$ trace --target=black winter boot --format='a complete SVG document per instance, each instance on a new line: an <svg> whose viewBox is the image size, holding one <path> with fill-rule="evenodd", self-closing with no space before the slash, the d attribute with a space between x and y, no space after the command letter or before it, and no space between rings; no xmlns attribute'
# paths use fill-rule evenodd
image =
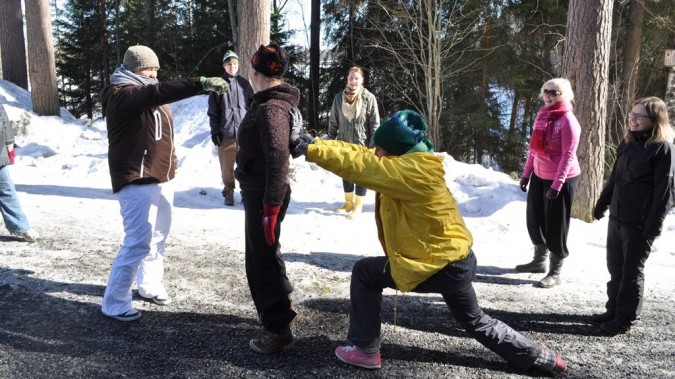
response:
<svg viewBox="0 0 675 379"><path fill-rule="evenodd" d="M561 283L560 276L560 272L563 264L564 258L559 257L557 254L551 253L550 256L550 268L547 276L543 278L539 283L538 281L538 286L542 288L550 288L560 284Z"/></svg>
<svg viewBox="0 0 675 379"><path fill-rule="evenodd" d="M545 245L534 245L534 256L532 261L525 264L515 266L516 271L520 272L541 273L546 273L546 260L548 253Z"/></svg>

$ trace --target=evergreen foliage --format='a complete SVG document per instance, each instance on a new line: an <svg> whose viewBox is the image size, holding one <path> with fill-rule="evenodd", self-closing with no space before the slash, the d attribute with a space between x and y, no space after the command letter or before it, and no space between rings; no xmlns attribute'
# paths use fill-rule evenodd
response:
<svg viewBox="0 0 675 379"><path fill-rule="evenodd" d="M434 0L412 1L380 0L322 0L323 45L329 47L322 54L319 102L319 125L310 126L318 133L325 129L333 98L344 89L349 68L357 64L365 69L365 87L375 94L382 119L403 108L415 109L426 116L429 93L419 90L428 84L429 74L416 59L424 56L429 41L400 38L403 32L412 33L425 30L442 41L441 72L431 80L440 84L441 101L437 150L447 152L458 160L478 163L515 174L521 171L534 118L541 105L539 90L546 80L560 75L568 2L553 0L528 1L522 0ZM234 47L227 0L154 0L155 9L151 29L146 25L145 10L146 0L63 0L55 16L56 61L62 105L78 117L100 117L99 94L114 69L118 67L128 46L138 44L150 46L158 55L162 66L159 75L161 80L200 76L223 75L222 58L225 51ZM646 2L636 93L637 97L652 95L663 97L667 73L663 68L663 50L675 48L675 9L666 1ZM284 46L292 58L286 79L301 90L301 111L309 114L309 59L306 47L291 44L283 7L287 3L275 1L272 10L271 41ZM616 1L613 27L610 93L620 86L624 41L629 20L626 9L632 1ZM608 163L613 159L611 146L619 139L625 125L625 114L615 95L610 95L610 111L608 126ZM434 10L445 22L432 28L424 17L405 18L402 14L422 15L427 6L436 6ZM402 53L412 45L412 53Z"/></svg>

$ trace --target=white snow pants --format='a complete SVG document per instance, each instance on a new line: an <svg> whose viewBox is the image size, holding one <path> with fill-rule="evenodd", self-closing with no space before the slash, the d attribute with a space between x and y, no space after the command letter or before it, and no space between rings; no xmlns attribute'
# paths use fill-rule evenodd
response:
<svg viewBox="0 0 675 379"><path fill-rule="evenodd" d="M174 196L173 185L168 182L159 184L126 185L117 193L118 197L125 235L122 245L112 265L102 304L102 312L107 315L116 315L124 313L133 309L131 289L135 278L140 296L151 298L156 296L168 297L163 284L165 246L172 220L172 207Z"/></svg>

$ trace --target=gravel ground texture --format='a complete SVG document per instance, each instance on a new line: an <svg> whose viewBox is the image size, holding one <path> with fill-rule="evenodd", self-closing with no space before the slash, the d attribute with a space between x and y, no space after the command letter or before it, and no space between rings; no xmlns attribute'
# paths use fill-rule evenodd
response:
<svg viewBox="0 0 675 379"><path fill-rule="evenodd" d="M104 317L99 308L109 269L122 237L118 220L93 223L40 203L49 198L36 194L21 195L33 207L32 221L42 238L34 243L18 242L5 232L0 237L0 378L229 378L233 377L354 378L515 378L549 376L539 371L522 372L468 337L451 316L439 295L398 294L398 309L394 326L395 292L384 292L382 369L373 371L351 367L338 361L332 351L344 340L348 324L348 299L345 295L351 267L358 256L332 257L333 263L326 265L321 253L285 253L290 279L295 283L294 302L298 315L292 327L298 342L294 348L267 356L254 353L248 348L248 341L262 332L247 287L243 264L243 251L223 243L201 242L197 209L175 208L175 223L170 240L165 279L174 302L162 307L139 298L133 303L144 315L137 322L123 323ZM579 280L570 280L549 291L532 287L539 275L514 274L514 270L480 265L475 285L479 300L486 313L502 320L527 336L561 353L568 362L568 371L555 377L570 378L675 378L672 287L649 286L644 305L643 320L627 334L611 338L601 336L587 315L598 310L603 289L596 286L585 293ZM672 266L672 255L654 255L654 266ZM74 210L82 199L63 197L59 207ZM117 204L108 200L110 212Z"/></svg>

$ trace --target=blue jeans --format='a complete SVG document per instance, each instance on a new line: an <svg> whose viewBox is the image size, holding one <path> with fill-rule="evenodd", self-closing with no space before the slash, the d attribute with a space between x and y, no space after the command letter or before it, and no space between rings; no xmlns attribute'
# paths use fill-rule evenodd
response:
<svg viewBox="0 0 675 379"><path fill-rule="evenodd" d="M28 231L30 227L27 217L23 212L13 183L9 174L9 165L0 167L0 213L1 213L6 227L10 233L22 233Z"/></svg>

